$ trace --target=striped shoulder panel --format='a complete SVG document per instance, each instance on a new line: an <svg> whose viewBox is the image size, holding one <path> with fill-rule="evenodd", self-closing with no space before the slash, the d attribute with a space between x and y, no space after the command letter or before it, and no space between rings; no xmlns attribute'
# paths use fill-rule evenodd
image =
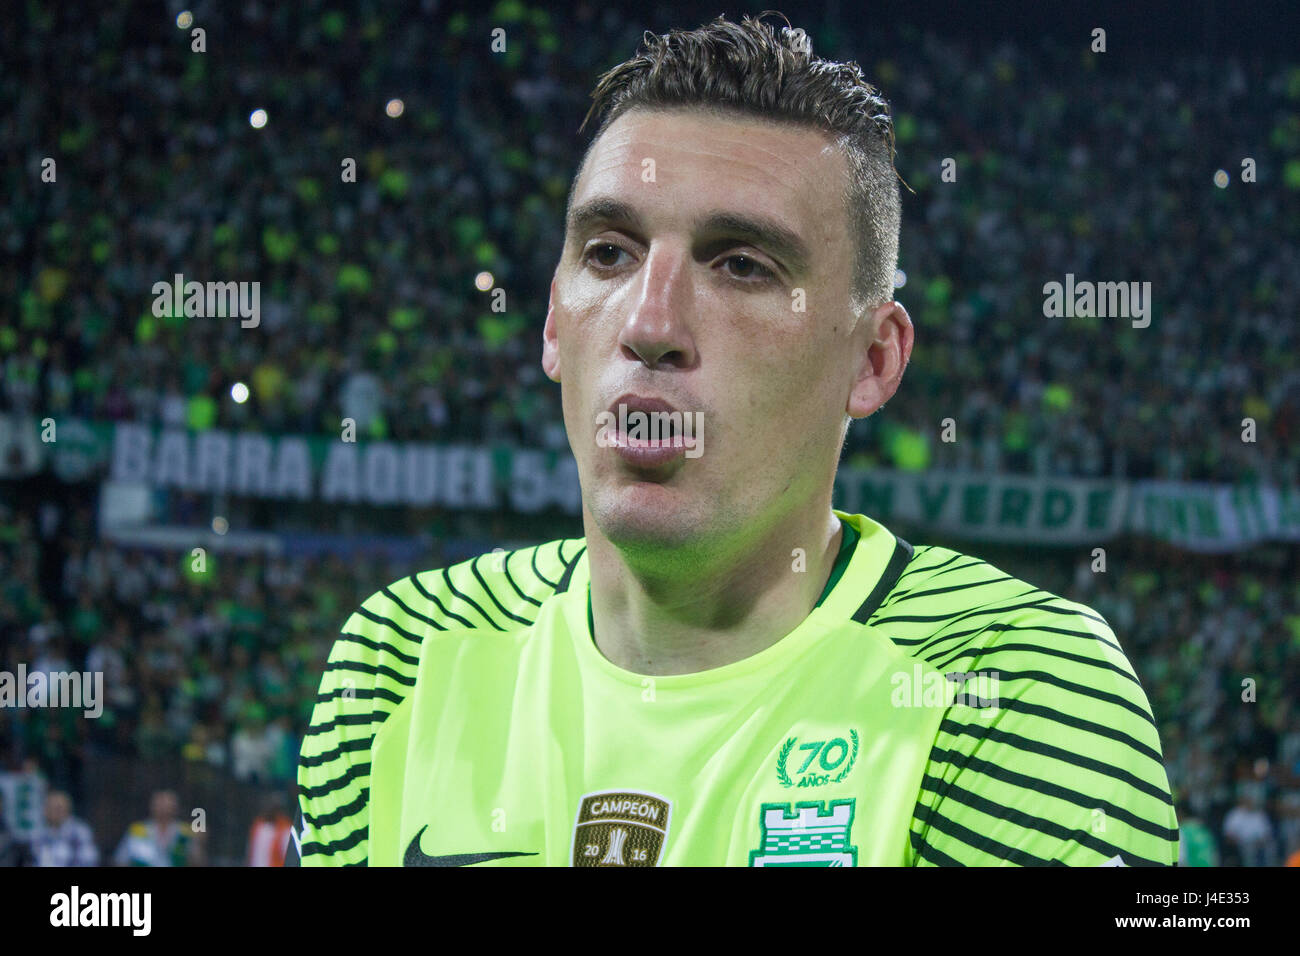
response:
<svg viewBox="0 0 1300 956"><path fill-rule="evenodd" d="M1110 626L1095 610L1036 588L977 558L939 547L916 547L893 587L867 619L910 655L929 662L956 685L957 700L947 708L925 770L910 832L911 861L918 864L975 865L1099 865L1117 859L1128 865L1173 865L1177 859L1177 823L1155 721L1145 692Z"/></svg>
<svg viewBox="0 0 1300 956"><path fill-rule="evenodd" d="M300 754L298 774L300 820L291 839L300 865L366 865L371 745L386 719L407 697L415 685L422 644L428 639L479 632L506 632L531 625L542 602L565 583L585 550L583 539L564 539L521 550L492 552L447 568L417 573L390 584L366 599L348 618L332 648Z"/></svg>

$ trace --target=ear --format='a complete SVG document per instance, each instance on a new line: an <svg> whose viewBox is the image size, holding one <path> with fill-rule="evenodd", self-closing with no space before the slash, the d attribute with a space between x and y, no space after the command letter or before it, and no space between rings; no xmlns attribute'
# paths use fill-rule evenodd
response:
<svg viewBox="0 0 1300 956"><path fill-rule="evenodd" d="M846 413L853 418L867 417L884 405L896 392L911 354L914 330L906 309L898 301L890 301L874 310L860 346L862 350L858 373L846 405Z"/></svg>
<svg viewBox="0 0 1300 956"><path fill-rule="evenodd" d="M554 274L550 286L547 316L545 322L543 332L542 368L549 379L557 383L561 381L560 372L559 348L554 315L556 280Z"/></svg>

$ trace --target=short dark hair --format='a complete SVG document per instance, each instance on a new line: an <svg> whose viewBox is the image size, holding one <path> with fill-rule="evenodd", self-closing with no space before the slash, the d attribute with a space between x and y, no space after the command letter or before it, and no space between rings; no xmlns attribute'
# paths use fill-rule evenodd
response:
<svg viewBox="0 0 1300 956"><path fill-rule="evenodd" d="M694 107L718 114L739 114L816 129L832 136L846 156L849 176L845 199L849 214L849 231L857 243L852 287L855 312L893 300L901 212L893 124L889 103L864 77L856 61L834 62L812 56L810 39L787 23L778 33L761 19L774 11L766 11L757 18L746 16L738 23L720 17L694 31L675 30L658 37L646 30L639 53L600 76L591 96L593 102L579 129L580 133L595 115L602 118L571 184L565 213L572 203L574 188L592 146L616 119L633 108L658 109Z"/></svg>

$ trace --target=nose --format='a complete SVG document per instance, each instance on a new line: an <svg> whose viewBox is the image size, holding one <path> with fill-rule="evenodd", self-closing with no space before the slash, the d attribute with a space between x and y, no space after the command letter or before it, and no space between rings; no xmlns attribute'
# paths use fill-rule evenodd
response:
<svg viewBox="0 0 1300 956"><path fill-rule="evenodd" d="M664 365L685 368L692 366L697 358L691 330L694 307L690 256L683 250L675 249L669 244L653 244L638 275L634 303L625 320L618 340L625 358L641 362L651 369Z"/></svg>

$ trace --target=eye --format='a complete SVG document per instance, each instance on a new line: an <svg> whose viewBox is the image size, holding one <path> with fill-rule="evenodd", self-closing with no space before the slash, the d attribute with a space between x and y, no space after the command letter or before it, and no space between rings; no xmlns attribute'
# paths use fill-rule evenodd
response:
<svg viewBox="0 0 1300 956"><path fill-rule="evenodd" d="M757 281L767 281L775 278L775 273L752 257L744 254L735 254L728 257L724 262L736 262L745 264L739 271L733 269L733 273L739 278L745 279L757 275Z"/></svg>
<svg viewBox="0 0 1300 956"><path fill-rule="evenodd" d="M584 255L584 260L588 262L592 261L594 255L608 255L613 254L615 258L615 262L600 262L599 265L604 268L614 268L617 264L617 254L627 254L622 248L612 243L606 242L593 244Z"/></svg>

